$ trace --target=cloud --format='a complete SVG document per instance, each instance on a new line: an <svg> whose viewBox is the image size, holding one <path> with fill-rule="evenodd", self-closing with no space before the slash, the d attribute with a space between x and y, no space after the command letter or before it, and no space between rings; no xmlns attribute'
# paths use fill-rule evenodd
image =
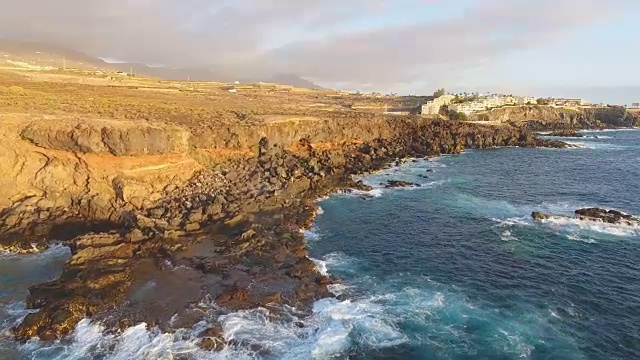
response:
<svg viewBox="0 0 640 360"><path fill-rule="evenodd" d="M591 24L612 8L598 1L573 0L528 2L524 1L488 1L458 17L430 23L419 23L347 34L335 38L294 43L275 51L270 55L294 71L330 81L342 81L347 75L352 81L387 83L410 80L424 72L429 73L429 68L437 68L438 72L450 68L454 69L498 56L506 52L537 45L554 39L561 34L578 26Z"/></svg>
<svg viewBox="0 0 640 360"><path fill-rule="evenodd" d="M606 15L623 8L625 0L612 0L605 2L598 0L477 0L475 7L468 8L462 15L433 20L428 12L455 6L442 0L181 0L116 0L104 1L82 0L0 0L0 7L11 10L0 13L0 37L45 42L70 47L96 56L172 66L212 66L250 72L283 72L294 73L326 83L356 83L382 86L440 77L516 49L539 45L577 27L591 24ZM410 15L412 20L389 22L384 19L387 13Z"/></svg>

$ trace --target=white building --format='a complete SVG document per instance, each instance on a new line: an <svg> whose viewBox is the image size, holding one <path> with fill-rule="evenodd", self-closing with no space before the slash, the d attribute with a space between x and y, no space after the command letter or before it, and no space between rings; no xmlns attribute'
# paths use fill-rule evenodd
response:
<svg viewBox="0 0 640 360"><path fill-rule="evenodd" d="M579 98L555 98L550 100L550 105L560 107L570 107L581 106L585 103L583 99Z"/></svg>
<svg viewBox="0 0 640 360"><path fill-rule="evenodd" d="M474 101L454 104L449 105L449 109L454 111L463 113L467 115L472 114L470 113L485 111L487 108L487 103L481 100Z"/></svg>
<svg viewBox="0 0 640 360"><path fill-rule="evenodd" d="M427 101L421 108L421 114L426 115L430 115L439 114L440 108L443 106L451 104L451 102L456 96L446 94L432 100Z"/></svg>
<svg viewBox="0 0 640 360"><path fill-rule="evenodd" d="M518 97L518 105L533 105L537 104L537 99L533 97Z"/></svg>

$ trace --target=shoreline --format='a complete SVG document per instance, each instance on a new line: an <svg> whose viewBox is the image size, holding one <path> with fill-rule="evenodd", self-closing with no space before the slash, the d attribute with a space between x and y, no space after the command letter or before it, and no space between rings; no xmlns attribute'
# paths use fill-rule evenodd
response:
<svg viewBox="0 0 640 360"><path fill-rule="evenodd" d="M283 346L291 346L307 354L319 349L332 353L338 348L333 347L329 349L319 342L328 334L332 334L333 326L345 321L352 325L353 318L344 319L341 315L347 311L348 316L373 316L369 308L363 312L354 309L380 294L403 294L401 288L386 287L370 292L358 281L362 276L361 272L354 273L355 280L341 272L347 266L351 267L360 252L345 251L340 257L340 238L336 239L339 248L319 246L313 251L313 241L305 236L305 242L310 253L326 263L329 273L324 275L342 277L340 283L344 285L328 285L329 290L336 296L313 301L313 310L306 315L293 309L278 317L270 307L227 313L220 319L222 342L210 337L200 338L202 324L176 332L165 332L156 327L148 328L143 324L134 324L122 333L113 333L96 321L82 320L70 336L68 347L74 354L83 347L99 346L95 353L83 352L83 354L102 354L105 345L120 347L126 344L129 348L150 350L157 354L165 354L178 350L188 357L200 358L208 356L206 350L211 345L211 350L220 351L226 341L227 347L220 355L240 354L244 351L255 352L256 356L278 356L283 354ZM316 206L308 215L312 218L311 224L316 223L320 215L318 207L323 199L343 199L369 207L374 205L366 201L362 202L357 194L348 195L332 192L313 201ZM375 170L362 176L374 175L372 179L352 178L377 187L380 179L388 177L394 178L393 163L388 163L385 169ZM449 162L441 158L434 161L449 165L450 171L437 177L447 178L458 172ZM487 155L499 162L502 154L491 155L484 152L470 151L474 157ZM83 332L95 333L99 340L90 339L88 344L80 337ZM423 171L406 170L397 175L405 179ZM427 161L420 161L416 166L421 169L439 166L435 164L429 166ZM541 150L515 151L529 157ZM380 316L380 320L389 321L390 326L399 325L391 318ZM137 342L138 335L152 339L145 343ZM210 308L202 307L215 314L215 304L208 302ZM411 158L401 166L410 168L414 165ZM211 316L203 315L203 323L210 324ZM318 229L331 225L326 218ZM316 269L321 270L322 264L310 258L316 265ZM36 346L55 346L43 341ZM449 304L449 296L457 293L448 293L444 296ZM363 329L375 335L376 329ZM331 205L332 210L326 207L327 213L337 210ZM450 155L443 157L458 163ZM354 349L345 345L344 352ZM397 306L396 302L382 306ZM393 191L384 195L393 197ZM131 337L132 333L136 333L136 340ZM216 335L213 331L205 335ZM356 335L350 332L346 336ZM426 288L425 293L432 289ZM398 334L408 334L403 331Z"/></svg>
<svg viewBox="0 0 640 360"><path fill-rule="evenodd" d="M261 142L256 159L249 163L236 163L230 170L197 176L182 189L176 189L176 196L161 200L162 205L142 213L132 213L127 226L115 232L85 234L68 241L72 256L59 280L31 287L26 308L40 308L39 312L30 314L14 329L17 341L37 336L44 340L53 340L71 333L77 323L89 316L109 329L123 329L142 322L166 331L189 327L197 320L198 303L206 293L220 306L231 311L250 309L277 304L308 310L315 300L332 296L328 289L336 280L321 275L308 253L306 240L299 230L310 229L317 214L317 200L340 191L372 190L351 176L374 173L399 164L403 159L461 153L466 148L482 149L506 146L535 147L565 147L565 143L539 139L514 128L487 129L480 126L456 123L440 127L409 129L406 136L369 143L345 145L341 148L316 151L310 143L301 154ZM207 180L223 178L227 188L221 192L219 187L211 186L209 194L198 190L208 187ZM211 327L202 333L202 338L220 339L220 332ZM253 193L251 182L256 185L273 184L265 193ZM171 219L173 209L182 209L187 204L188 211L180 214L180 223ZM179 299L164 289L177 286L181 289ZM166 305L160 309L149 304L161 297ZM139 293L151 280L157 287L144 293ZM265 286L259 291L250 286L256 281ZM175 315L181 320L175 324L170 321ZM443 135L442 129L457 130ZM102 296L99 302L90 300Z"/></svg>

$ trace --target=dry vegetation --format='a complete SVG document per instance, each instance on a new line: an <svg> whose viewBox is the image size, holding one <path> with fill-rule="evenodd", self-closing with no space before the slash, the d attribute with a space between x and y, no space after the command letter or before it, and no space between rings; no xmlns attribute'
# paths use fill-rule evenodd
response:
<svg viewBox="0 0 640 360"><path fill-rule="evenodd" d="M131 77L107 77L100 75L57 71L45 72L25 72L0 70L0 113L25 113L41 115L68 115L115 119L158 121L172 123L191 127L233 123L252 124L266 118L300 116L358 116L363 113L382 112L386 105L392 106L402 100L394 97L380 98L343 94L333 91L316 91L296 89L269 84L238 86L238 93L225 92L225 84L165 81Z"/></svg>

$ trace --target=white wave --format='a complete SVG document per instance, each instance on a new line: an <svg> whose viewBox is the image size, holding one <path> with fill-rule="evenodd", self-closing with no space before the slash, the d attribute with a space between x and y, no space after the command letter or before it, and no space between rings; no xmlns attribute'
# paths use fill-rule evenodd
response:
<svg viewBox="0 0 640 360"><path fill-rule="evenodd" d="M194 329L184 329L172 334L160 332L156 329L147 330L147 324L142 323L127 329L118 336L105 334L102 326L85 319L78 324L71 336L71 341L47 343L34 339L20 346L19 350L28 357L35 359L70 360L81 360L95 358L114 360L143 359L172 359L187 356L192 359L256 359L255 354L248 349L241 349L229 347L219 352L210 352L200 349L196 334L203 330L202 325L194 327Z"/></svg>
<svg viewBox="0 0 640 360"><path fill-rule="evenodd" d="M330 267L348 266L352 261L353 259L349 257L343 253L338 252L334 252L326 255L323 257L323 261Z"/></svg>
<svg viewBox="0 0 640 360"><path fill-rule="evenodd" d="M381 188L375 188L373 189L368 191L360 190L353 190L349 193L344 193L345 195L362 196L368 197L377 198L381 197L383 194L383 189Z"/></svg>
<svg viewBox="0 0 640 360"><path fill-rule="evenodd" d="M221 318L226 339L242 343L259 344L274 357L288 359L326 359L344 353L356 343L372 348L380 348L398 345L409 340L392 324L385 320L384 307L371 301L339 301L335 299L324 299L315 302L312 316L302 321L304 325L302 328L289 323L278 323L270 320L266 311L261 309L237 312Z"/></svg>
<svg viewBox="0 0 640 360"><path fill-rule="evenodd" d="M469 194L461 193L457 193L447 201L453 201L452 205L465 211L470 211L479 215L488 217L490 219L500 219L523 215L522 207L503 200L495 200L478 197Z"/></svg>
<svg viewBox="0 0 640 360"><path fill-rule="evenodd" d="M312 258L310 258L314 263L316 267L316 269L321 275L325 276L329 276L329 273L327 268L327 264L325 261Z"/></svg>
<svg viewBox="0 0 640 360"><path fill-rule="evenodd" d="M620 150L628 148L627 146L617 145L607 143L603 143L594 141L564 141L568 144L576 146L583 149L597 149Z"/></svg>
<svg viewBox="0 0 640 360"><path fill-rule="evenodd" d="M313 228L307 230L303 229L301 231L304 237L307 242L313 242L318 241L321 237L321 236L315 227L311 227Z"/></svg>
<svg viewBox="0 0 640 360"><path fill-rule="evenodd" d="M431 163L430 161L431 167L436 168L447 168L448 166L447 164L443 164L436 161L432 161Z"/></svg>
<svg viewBox="0 0 640 360"><path fill-rule="evenodd" d="M504 241L508 242L509 241L514 241L518 240L509 230L505 230L501 235L501 240Z"/></svg>
<svg viewBox="0 0 640 360"><path fill-rule="evenodd" d="M384 191L398 192L399 191L414 191L427 189L437 187L439 187L451 182L450 178L449 179L441 180L424 183L416 183L421 186L408 186L389 188L384 188ZM382 187L380 190L382 191Z"/></svg>
<svg viewBox="0 0 640 360"><path fill-rule="evenodd" d="M316 211L316 215L319 215L317 216L324 214L324 209L320 206L318 206Z"/></svg>
<svg viewBox="0 0 640 360"><path fill-rule="evenodd" d="M588 238L584 238L575 233L572 233L564 235L569 239L569 240L588 243L594 244L592 243L597 243L597 241Z"/></svg>
<svg viewBox="0 0 640 360"><path fill-rule="evenodd" d="M474 341L464 329L470 317L498 325L492 329L492 342L510 354L526 354L531 345L523 339L537 335L539 324L526 319L527 324L503 318L491 310L484 310L469 303L467 299L447 292L431 291L420 288L405 288L400 291L369 295L363 298L342 301L330 298L319 300L314 304L311 316L298 319L292 311L290 319L278 320L267 309L255 309L227 314L216 318L222 326L225 340L232 344L220 352L207 352L199 348L197 334L211 325L206 318L191 329L182 329L173 334L163 333L155 329L149 330L146 324L139 324L127 329L118 336L104 334L102 327L87 320L80 321L72 336L72 342L44 344L34 339L22 347L23 353L29 358L66 359L76 360L92 358L111 359L173 359L177 358L202 359L257 359L265 357L272 359L318 359L345 358L353 348L373 353L378 349L393 347L413 341L422 342L421 338L411 339L399 328L399 324L406 323L422 328L434 337L435 343L442 345L449 344L448 351L454 355L456 347ZM336 286L336 291L344 291L346 286Z"/></svg>
<svg viewBox="0 0 640 360"><path fill-rule="evenodd" d="M585 142L573 141L565 141L565 143L566 143L573 146L574 147L579 148L586 149L587 147Z"/></svg>
<svg viewBox="0 0 640 360"><path fill-rule="evenodd" d="M514 203L504 200L496 200L478 197L472 195L461 193L457 193L451 200L455 202L454 206L459 207L467 211L471 211L498 223L498 226L519 225L527 226L531 224L530 216L533 211L541 211L547 213L568 214L572 214L575 209L587 207L583 204L570 202L546 202L538 204L520 204Z"/></svg>
<svg viewBox="0 0 640 360"><path fill-rule="evenodd" d="M422 187L438 187L446 184L451 182L451 179L443 179L445 180L440 180L427 183L422 185Z"/></svg>
<svg viewBox="0 0 640 360"><path fill-rule="evenodd" d="M583 230L611 235L621 237L628 237L640 235L640 227L633 225L611 224L602 222L587 220L582 220L574 218L562 217L552 217L548 219L541 221L555 228L565 228L569 230Z"/></svg>
<svg viewBox="0 0 640 360"><path fill-rule="evenodd" d="M533 225L531 221L529 216L525 216L521 217L514 217L508 218L504 220L495 218L490 219L498 223L495 227L499 227L522 226L531 226Z"/></svg>
<svg viewBox="0 0 640 360"><path fill-rule="evenodd" d="M584 203L560 201L558 202L545 202L537 204L518 204L503 200L493 200L460 193L455 195L452 199L456 202L455 206L468 210L483 216L497 223L496 227L515 226L513 225L524 226L533 225L530 214L534 211L538 211L551 214L572 215L576 209L591 207L597 207L597 205Z"/></svg>
<svg viewBox="0 0 640 360"><path fill-rule="evenodd" d="M343 294L352 287L343 284L337 283L339 284L331 284L327 286L328 290L333 294L336 296L344 295Z"/></svg>
<svg viewBox="0 0 640 360"><path fill-rule="evenodd" d="M21 254L15 253L0 249L0 260L9 259L21 259L27 261L45 261L51 258L57 258L66 256L70 256L70 251L68 247L59 243L55 243L43 250L38 250L35 244L32 244L34 252L26 254Z"/></svg>
<svg viewBox="0 0 640 360"><path fill-rule="evenodd" d="M533 345L527 343L523 338L523 337L517 334L511 334L505 330L499 328L499 333L505 336L507 341L510 345L510 347L514 348L515 352L519 354L519 358L524 359L528 359L534 349Z"/></svg>
<svg viewBox="0 0 640 360"><path fill-rule="evenodd" d="M613 132L618 132L635 131L639 131L640 129L640 128L636 127L632 127L634 128L623 128L613 129L593 130L582 130L579 132L584 133L594 133Z"/></svg>
<svg viewBox="0 0 640 360"><path fill-rule="evenodd" d="M328 195L320 197L315 200L315 203L319 203L329 199L331 196L332 195Z"/></svg>
<svg viewBox="0 0 640 360"><path fill-rule="evenodd" d="M451 287L446 287L444 291L436 291L443 286L439 284L431 284L426 288L406 288L401 291L381 296L378 301L385 304L388 314L388 318L408 324L413 328L421 329L422 334L429 334L428 338L416 339L418 343L427 343L431 345L442 346L444 351L443 358L454 358L461 353L467 354L467 345L475 343L474 335L466 331L468 323L478 321L490 324L486 331L486 337L492 346L516 358L528 358L535 344L530 341L546 330L546 318L534 312L523 315L516 313L507 317L491 308L485 308L480 304L471 303L469 299L454 292L450 293Z"/></svg>

